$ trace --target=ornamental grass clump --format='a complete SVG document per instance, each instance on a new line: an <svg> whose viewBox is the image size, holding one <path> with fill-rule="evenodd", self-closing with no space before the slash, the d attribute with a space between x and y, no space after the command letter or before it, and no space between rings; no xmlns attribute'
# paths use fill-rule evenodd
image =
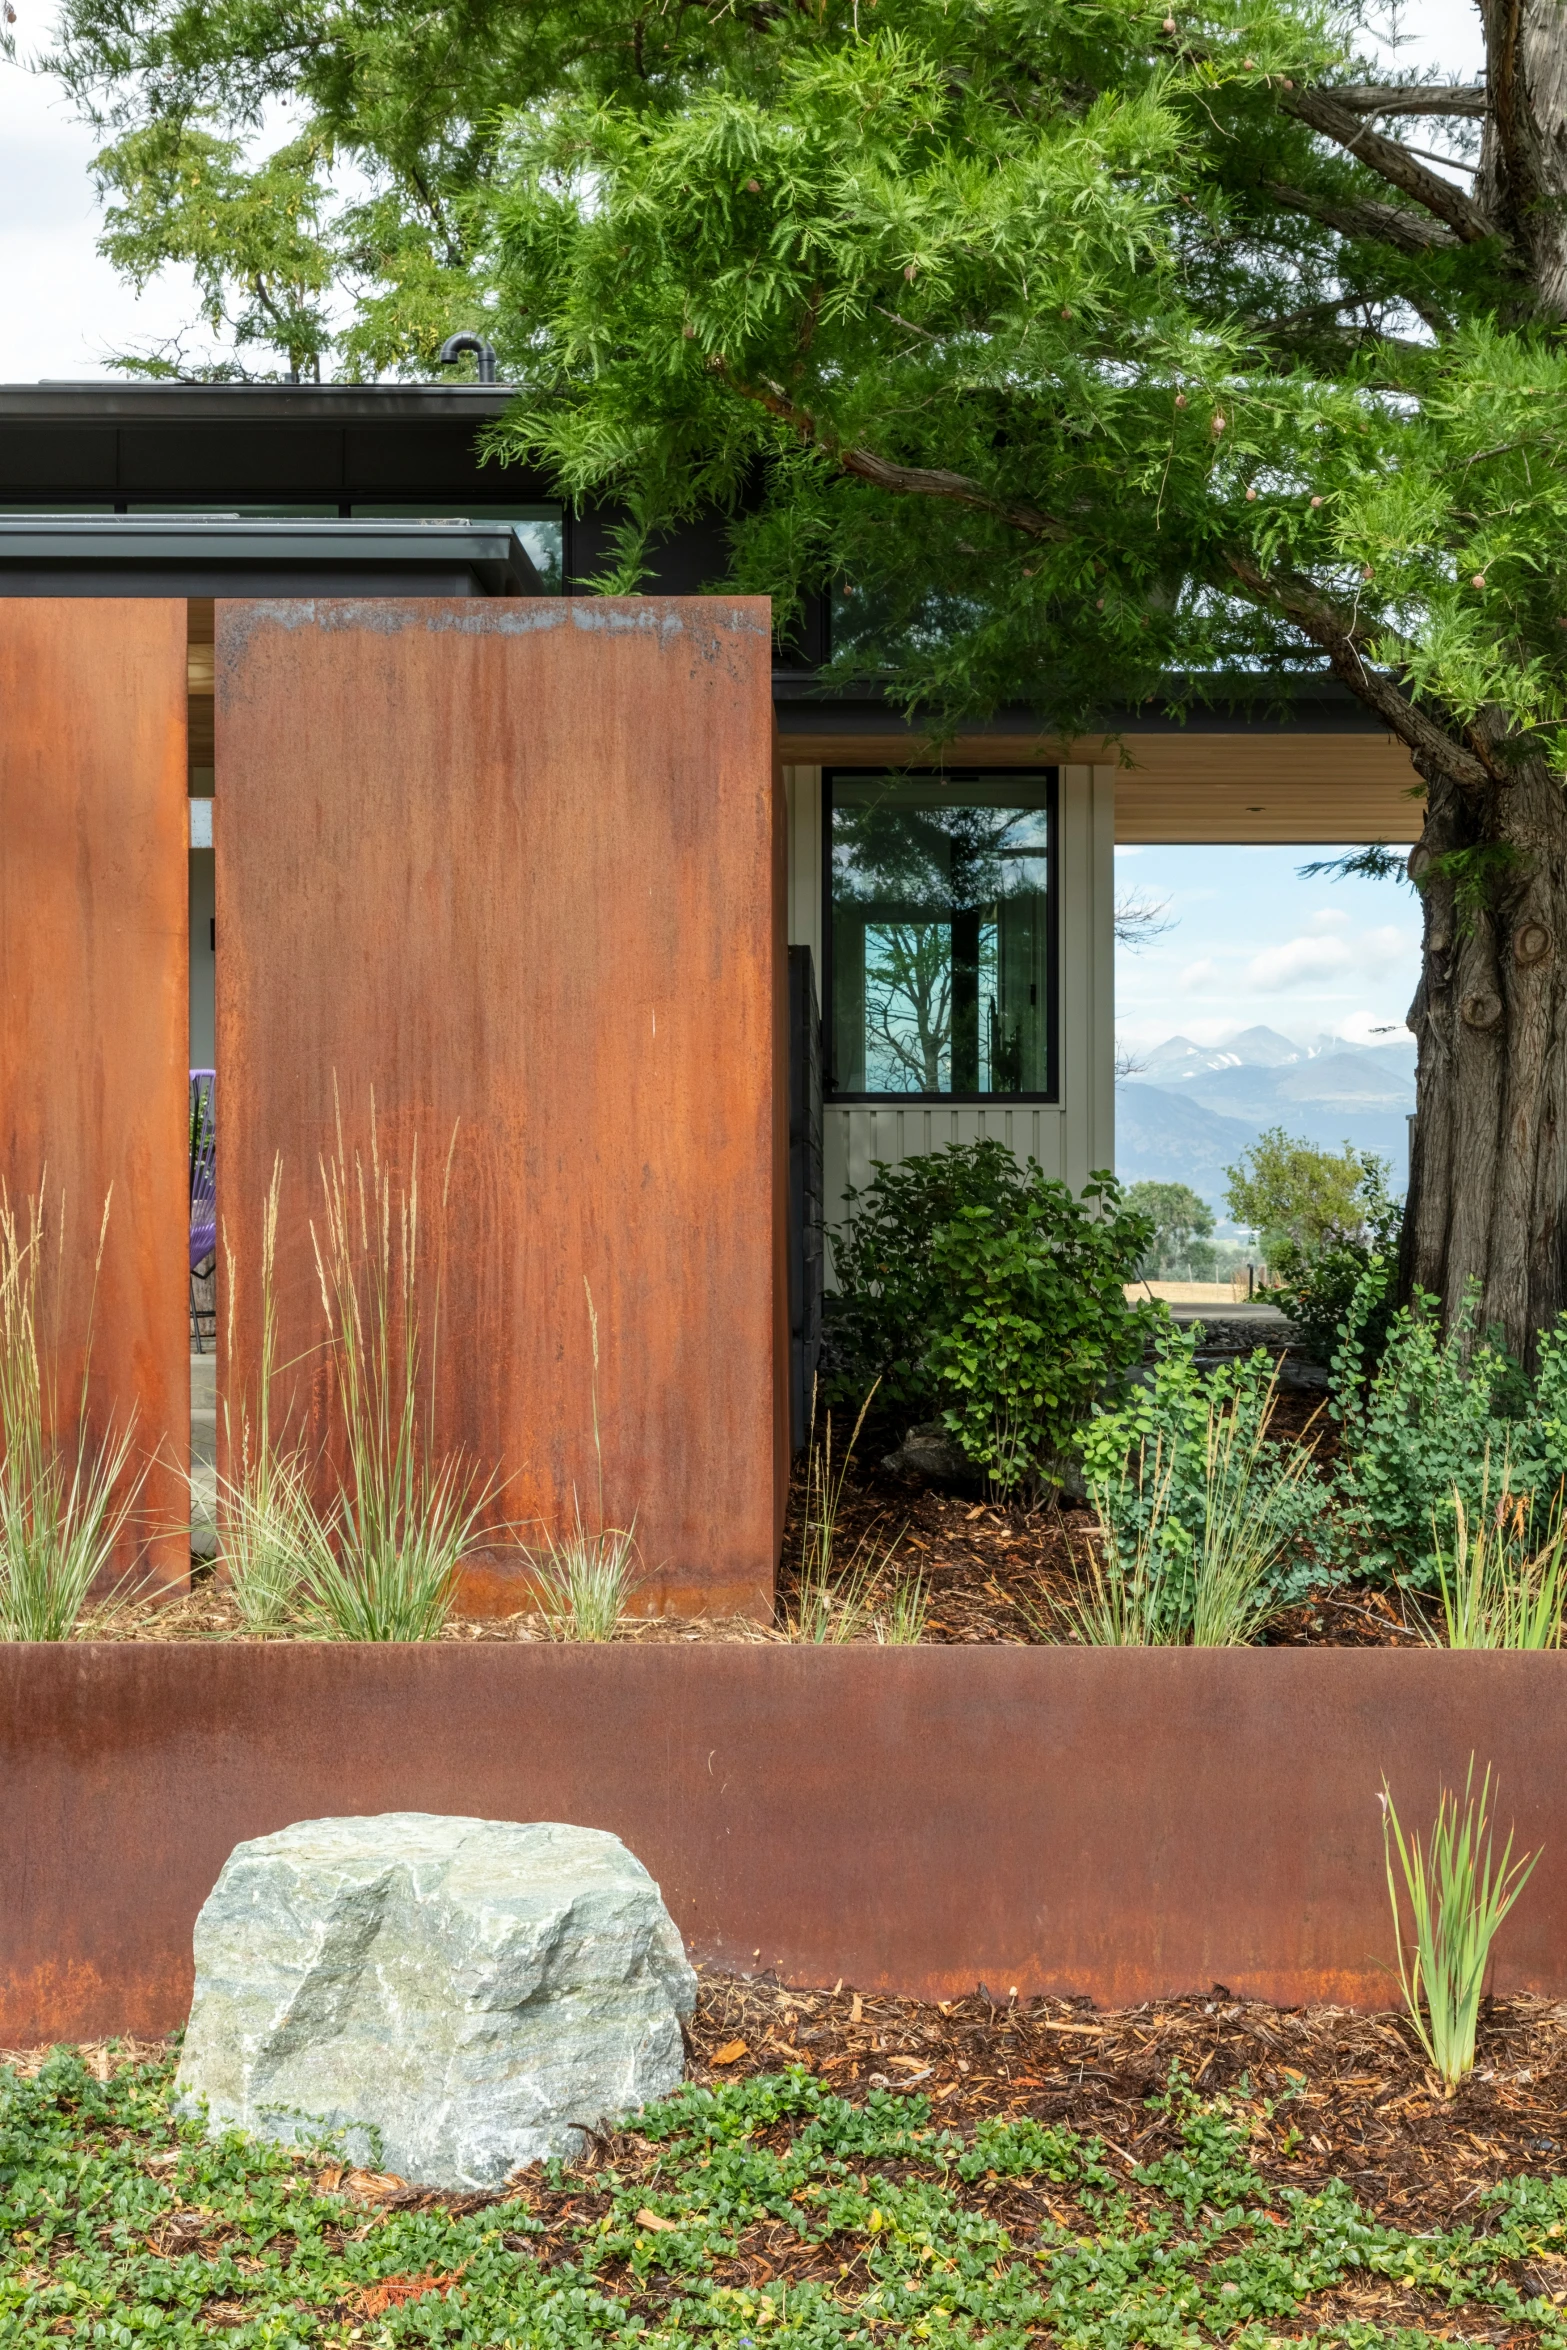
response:
<svg viewBox="0 0 1567 2350"><path fill-rule="evenodd" d="M1544 1546L1532 1550L1528 1539L1532 1496L1510 1492L1504 1463L1503 1489L1495 1504L1490 1501L1487 1477L1478 1510L1471 1516L1458 1489L1452 1495L1454 1534L1450 1551L1438 1535L1435 1542L1442 1623L1447 1647L1454 1649L1547 1650L1562 1646L1564 1606L1567 1602L1563 1562L1567 1523L1559 1493Z"/></svg>
<svg viewBox="0 0 1567 2350"><path fill-rule="evenodd" d="M814 1393L802 1520L801 1548L793 1612L786 1625L791 1639L812 1644L842 1644L870 1633L890 1644L907 1644L921 1635L925 1613L909 1594L900 1601L895 1587L889 1607L878 1620L875 1609L879 1589L890 1568L901 1537L880 1546L871 1531L862 1534L845 1564L838 1561L838 1529L843 1494L857 1442L876 1391L874 1384L861 1405L841 1460L835 1459L831 1411L824 1415L822 1435L816 1434Z"/></svg>
<svg viewBox="0 0 1567 2350"><path fill-rule="evenodd" d="M597 1484L597 1526L591 1531L584 1525L579 1502L573 1492L574 1528L566 1537L548 1536L543 1552L532 1554L529 1560L537 1580L540 1609L551 1638L601 1643L615 1638L640 1577L634 1519L625 1529L606 1524L604 1471L598 1392L600 1362L598 1320L590 1286L584 1276L592 1361L592 1422Z"/></svg>
<svg viewBox="0 0 1567 2350"><path fill-rule="evenodd" d="M260 1636L282 1631L299 1618L311 1575L330 1559L329 1529L315 1505L304 1445L283 1446L275 1432L272 1395L278 1374L275 1264L281 1161L276 1159L262 1217L260 1273L261 1299L260 1357L256 1424L242 1406L237 1431L225 1401L225 1432L234 1472L219 1481L220 1559L247 1630ZM238 1284L235 1258L225 1226L223 1238L227 1275L229 1361L235 1361L234 1311Z"/></svg>
<svg viewBox="0 0 1567 2350"><path fill-rule="evenodd" d="M1093 1420L1083 1446L1086 1480L1099 1520L1097 1543L1089 1549L1087 1578L1069 1599L1049 1601L1035 1619L1044 1636L1106 1646L1251 1644L1289 1594L1297 1553L1321 1521L1325 1503L1308 1444L1279 1444L1268 1434L1277 1391L1277 1369L1262 1354L1203 1376L1195 1362L1196 1333L1169 1332L1160 1337L1151 1385L1136 1392L1124 1407Z"/></svg>
<svg viewBox="0 0 1567 2350"><path fill-rule="evenodd" d="M324 1525L330 1536L312 1554L303 1597L303 1617L325 1636L362 1641L406 1641L438 1638L452 1607L459 1560L474 1544L499 1479L482 1480L461 1453L436 1453L434 1419L440 1331L441 1263L438 1249L428 1341L420 1324L421 1223L417 1144L406 1185L396 1188L380 1153L372 1098L368 1161L356 1147L350 1159L338 1115L336 1154L321 1165L324 1203L321 1229L311 1226L346 1457ZM441 1204L443 1226L453 1158L449 1150Z"/></svg>
<svg viewBox="0 0 1567 2350"><path fill-rule="evenodd" d="M61 1306L66 1274L66 1216L64 1199L51 1219L44 1182L19 1211L0 1184L0 1638L23 1641L67 1640L95 1583L107 1572L139 1499L146 1472L132 1470L133 1425L92 1437L89 1412L92 1305L89 1310L79 1389L68 1408L60 1398ZM94 1262L92 1296L95 1303L111 1206L106 1197Z"/></svg>
<svg viewBox="0 0 1567 2350"><path fill-rule="evenodd" d="M1470 1756L1462 1808L1452 1790L1442 1788L1428 1847L1417 1834L1405 1836L1385 1779L1381 1796L1385 1865L1394 1925L1397 1969L1405 2006L1422 2047L1449 2097L1473 2068L1478 2011L1495 1937L1533 1871L1539 1853L1512 1859L1513 1833L1511 1829L1498 1862L1489 1818L1490 1770L1487 1766L1478 1798L1472 1788L1474 1757ZM1406 1946L1398 1878L1411 1911L1412 1943Z"/></svg>

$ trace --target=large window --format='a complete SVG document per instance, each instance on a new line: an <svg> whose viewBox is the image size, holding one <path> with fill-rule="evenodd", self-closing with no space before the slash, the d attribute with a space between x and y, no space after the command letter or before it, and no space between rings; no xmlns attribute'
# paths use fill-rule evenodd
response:
<svg viewBox="0 0 1567 2350"><path fill-rule="evenodd" d="M826 778L827 876L825 986L829 1004L829 1089L840 1098L1054 1098L1054 774L836 775Z"/></svg>

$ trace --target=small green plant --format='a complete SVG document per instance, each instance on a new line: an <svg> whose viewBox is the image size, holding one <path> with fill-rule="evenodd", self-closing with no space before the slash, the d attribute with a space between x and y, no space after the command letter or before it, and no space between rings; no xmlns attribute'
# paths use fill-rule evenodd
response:
<svg viewBox="0 0 1567 2350"><path fill-rule="evenodd" d="M347 1150L339 1111L336 1154L321 1165L324 1200L322 1228L311 1227L343 1428L345 1462L325 1524L330 1538L313 1550L304 1595L304 1615L324 1635L360 1641L405 1641L438 1638L452 1607L459 1560L472 1547L499 1480L480 1481L474 1468L458 1454L435 1455L434 1416L439 1347L441 1268L438 1254L428 1346L420 1327L420 1194L416 1146L406 1185L396 1191L380 1153L372 1098L368 1158ZM453 1156L449 1150L441 1204L443 1225Z"/></svg>
<svg viewBox="0 0 1567 2350"><path fill-rule="evenodd" d="M220 1481L220 1561L247 1629L260 1636L280 1631L298 1616L306 1585L330 1555L330 1529L315 1507L304 1447L281 1445L275 1428L273 1393L278 1375L275 1261L282 1160L276 1159L262 1215L260 1267L261 1331L256 1425L242 1406L237 1431L225 1400L225 1433L231 1472ZM229 1362L235 1361L234 1318L239 1272L225 1223L222 1237L227 1271Z"/></svg>
<svg viewBox="0 0 1567 2350"><path fill-rule="evenodd" d="M1473 2068L1478 2010L1495 1937L1531 1875L1539 1854L1512 1859L1512 1830L1497 1861L1489 1816L1490 1770L1488 1765L1477 1797L1472 1789L1474 1758L1470 1756L1462 1808L1452 1791L1442 1787L1429 1845L1404 1834L1385 1779L1381 1796L1385 1863L1394 1927L1398 1977L1410 2023L1449 2097ZM1406 1945L1400 1900L1400 1877L1411 1915L1412 1947Z"/></svg>
<svg viewBox="0 0 1567 2350"><path fill-rule="evenodd" d="M817 1435L814 1391L801 1534L801 1553L789 1632L793 1639L821 1645L848 1642L875 1628L873 1605L879 1586L890 1567L901 1536L888 1545L877 1545L872 1532L863 1533L845 1565L838 1560L838 1529L843 1493L856 1445L876 1389L862 1403L841 1460L835 1458L832 1413L825 1412L822 1435ZM900 1621L906 1627L913 1619L906 1602ZM891 1605L896 1616L897 1591Z"/></svg>
<svg viewBox="0 0 1567 2350"><path fill-rule="evenodd" d="M597 1314L588 1280L584 1278L592 1358L592 1420L597 1486L597 1530L586 1528L574 1490L574 1530L564 1538L549 1535L543 1553L530 1555L542 1613L551 1636L560 1640L607 1641L615 1637L639 1578L634 1516L627 1529L606 1525L604 1473L598 1394L600 1358Z"/></svg>
<svg viewBox="0 0 1567 2350"><path fill-rule="evenodd" d="M45 1181L19 1211L0 1184L0 1639L56 1642L70 1637L93 1586L107 1573L137 1504L146 1474L132 1471L133 1424L94 1440L89 1431L89 1379L93 1316L90 1304L80 1386L72 1409L63 1406L59 1390L59 1314L64 1285L67 1219L64 1198L51 1222ZM94 1263L94 1303L109 1221L110 1200L106 1197Z"/></svg>
<svg viewBox="0 0 1567 2350"><path fill-rule="evenodd" d="M929 1594L923 1575L917 1574L895 1581L887 1599L873 1607L872 1622L875 1638L880 1645L917 1645L924 1639L929 1613Z"/></svg>
<svg viewBox="0 0 1567 2350"><path fill-rule="evenodd" d="M1562 1559L1567 1541L1567 1523L1558 1497L1547 1539L1539 1549L1529 1548L1531 1496L1510 1492L1504 1463L1502 1491L1495 1503L1490 1502L1488 1476L1478 1512L1471 1517L1459 1492L1453 1494L1453 1538L1450 1552L1437 1535L1435 1542L1442 1619L1448 1648L1457 1649L1543 1650L1561 1647L1566 1593Z"/></svg>
<svg viewBox="0 0 1567 2350"><path fill-rule="evenodd" d="M1225 1645L1254 1637L1267 1617L1329 1572L1332 1542L1327 1490L1316 1475L1310 1444L1277 1442L1269 1432L1277 1391L1277 1368L1263 1351L1204 1372L1195 1358L1202 1331L1164 1327L1156 1337L1152 1369L1120 1406L1094 1415L1081 1440L1085 1478L1101 1520L1103 1558L1093 1557L1077 1637L1118 1645L1159 1641Z"/></svg>
<svg viewBox="0 0 1567 2350"><path fill-rule="evenodd" d="M1234 1395L1208 1398L1199 1459L1193 1463L1189 1425L1170 1442L1166 1429L1144 1438L1134 1459L1123 1458L1116 1479L1094 1479L1089 1486L1099 1517L1099 1552L1090 1547L1088 1581L1073 1598L1055 1607L1070 1636L1090 1645L1248 1646L1259 1638L1278 1605L1279 1565L1297 1533L1312 1462L1306 1447L1277 1447L1265 1435L1277 1376L1273 1372L1261 1390L1261 1409L1254 1414L1240 1408Z"/></svg>

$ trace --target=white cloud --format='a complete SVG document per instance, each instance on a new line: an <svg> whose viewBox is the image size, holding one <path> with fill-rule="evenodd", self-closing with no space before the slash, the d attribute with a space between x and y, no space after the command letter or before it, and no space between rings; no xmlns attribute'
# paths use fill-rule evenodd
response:
<svg viewBox="0 0 1567 2350"><path fill-rule="evenodd" d="M1409 960L1413 942L1395 925L1382 925L1348 938L1336 930L1305 933L1253 955L1245 968L1244 983L1264 993L1299 991L1309 983L1342 982L1351 978L1363 984L1380 980Z"/></svg>
<svg viewBox="0 0 1567 2350"><path fill-rule="evenodd" d="M1276 947L1267 949L1252 957L1245 970L1245 983L1264 992L1274 992L1297 988L1302 981L1338 978L1353 964L1353 954L1346 941L1336 937L1300 936Z"/></svg>
<svg viewBox="0 0 1567 2350"><path fill-rule="evenodd" d="M1203 958L1185 967L1180 974L1180 984L1184 987L1201 987L1211 985L1219 981L1221 976L1217 964L1210 958Z"/></svg>
<svg viewBox="0 0 1567 2350"><path fill-rule="evenodd" d="M1341 909L1324 909L1311 916L1310 923L1312 928L1319 931L1326 931L1348 929L1350 922L1350 915Z"/></svg>

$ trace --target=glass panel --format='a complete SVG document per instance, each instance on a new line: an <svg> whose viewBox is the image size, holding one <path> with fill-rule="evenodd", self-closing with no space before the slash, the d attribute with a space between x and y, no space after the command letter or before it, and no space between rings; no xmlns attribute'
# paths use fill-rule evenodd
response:
<svg viewBox="0 0 1567 2350"><path fill-rule="evenodd" d="M355 518L402 518L434 521L509 522L515 525L547 593L560 593L563 585L563 535L562 508L551 505L504 505L480 503L454 498L444 505L438 500L410 503L353 504L352 513Z"/></svg>
<svg viewBox="0 0 1567 2350"><path fill-rule="evenodd" d="M831 785L831 1012L834 1090L841 1093L1004 1097L1048 1092L1050 1079L1049 865L1051 846L1047 791L1034 778L992 777L924 782L903 777L836 778Z"/></svg>

